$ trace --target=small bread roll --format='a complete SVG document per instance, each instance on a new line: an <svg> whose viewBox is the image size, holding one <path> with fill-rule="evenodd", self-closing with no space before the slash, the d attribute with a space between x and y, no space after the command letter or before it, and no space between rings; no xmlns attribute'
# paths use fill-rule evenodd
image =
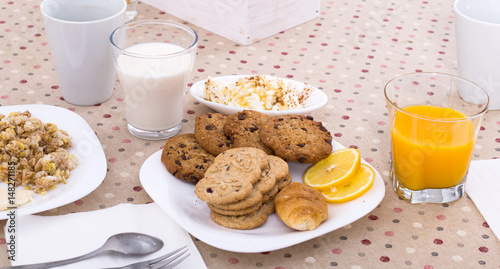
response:
<svg viewBox="0 0 500 269"><path fill-rule="evenodd" d="M281 190L275 198L275 209L280 219L288 226L294 229L302 231L316 229L321 223L327 219L328 215L328 208L326 199L320 192L312 187L294 181L292 184Z"/></svg>

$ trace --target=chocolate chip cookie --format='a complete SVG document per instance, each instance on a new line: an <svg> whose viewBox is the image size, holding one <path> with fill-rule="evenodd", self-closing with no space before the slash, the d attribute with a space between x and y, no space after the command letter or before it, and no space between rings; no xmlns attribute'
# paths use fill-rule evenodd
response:
<svg viewBox="0 0 500 269"><path fill-rule="evenodd" d="M233 114L228 117L224 126L225 135L230 138L233 143L232 147L253 147L258 148L262 150L268 154L273 154L273 151L262 142L260 136L260 130L261 126L269 117L269 116L260 112L252 110L246 110Z"/></svg>
<svg viewBox="0 0 500 269"><path fill-rule="evenodd" d="M189 134L178 135L167 140L163 148L161 158L162 163L165 165L166 169L176 177L184 181L196 183L203 178L206 171L210 165L212 165L215 157L200 146L196 139L194 134L188 133Z"/></svg>
<svg viewBox="0 0 500 269"><path fill-rule="evenodd" d="M196 117L195 122L195 128L194 133L196 138L201 146L206 150L212 154L216 156L226 150L232 148L232 141L225 135L224 130L224 126L228 116L224 114L220 113L208 113Z"/></svg>
<svg viewBox="0 0 500 269"><path fill-rule="evenodd" d="M265 121L260 130L260 136L263 143L274 151L275 155L280 157L286 161L293 161L303 163L315 163L327 157L332 151L332 137L329 131L323 126L321 122L315 121L310 116L294 115L281 115L272 117Z"/></svg>

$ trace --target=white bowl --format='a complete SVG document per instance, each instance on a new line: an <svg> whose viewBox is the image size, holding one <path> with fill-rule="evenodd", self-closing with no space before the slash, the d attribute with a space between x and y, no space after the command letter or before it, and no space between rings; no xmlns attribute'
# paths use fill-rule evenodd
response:
<svg viewBox="0 0 500 269"><path fill-rule="evenodd" d="M296 114L304 115L320 108L325 105L328 99L325 93L317 88L305 83L283 78L279 78L285 82L295 86L298 89L307 87L312 89L312 93L302 108L289 110L276 111L255 109L255 110L271 116L279 115ZM233 114L244 110L244 108L238 107L234 107L213 102L205 99L205 84L208 79L204 79L193 84L190 89L190 92L193 97L201 103L209 107L218 112L228 114ZM233 75L229 76L214 77L217 79L227 83L235 83L240 78L253 76L251 75Z"/></svg>

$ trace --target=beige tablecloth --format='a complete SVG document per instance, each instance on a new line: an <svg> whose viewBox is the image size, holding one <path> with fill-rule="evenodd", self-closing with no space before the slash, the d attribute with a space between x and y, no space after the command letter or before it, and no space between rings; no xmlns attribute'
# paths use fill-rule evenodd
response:
<svg viewBox="0 0 500 269"><path fill-rule="evenodd" d="M456 52L452 1L399 1L323 0L318 18L250 45L242 46L191 24L199 36L198 52L191 83L212 76L236 74L269 74L307 82L322 89L328 96L328 105L311 114L330 130L336 141L348 147L357 147L365 160L378 170L386 183L386 194L379 206L367 215L347 226L300 244L272 252L248 254L236 253L221 250L195 239L195 243L209 268L469 268L498 268L500 264L500 244L471 200L467 196L454 203L433 205L411 205L399 199L393 191L389 178L390 136L383 92L384 84L396 75L418 71L432 71L457 74ZM98 106L81 107L69 104L61 98L39 8L40 0L8 1L0 2L0 105L43 103L69 109L77 113L87 121L100 139L107 158L108 172L102 184L90 194L70 204L44 212L39 215L54 215L103 209L122 203L144 204L152 201L139 182L139 170L143 162L163 145L165 141L146 141L133 137L126 128L124 97L118 82L110 100ZM473 159L487 159L500 157L500 112L490 111L482 124ZM192 132L195 116L211 111L187 94L185 101L184 123L181 133ZM140 2L138 19L179 19ZM5 236L0 234L0 265L8 265Z"/></svg>

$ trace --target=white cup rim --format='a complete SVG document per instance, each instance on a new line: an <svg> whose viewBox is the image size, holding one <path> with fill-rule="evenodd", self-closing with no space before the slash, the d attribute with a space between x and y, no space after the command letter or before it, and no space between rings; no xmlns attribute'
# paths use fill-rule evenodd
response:
<svg viewBox="0 0 500 269"><path fill-rule="evenodd" d="M57 18L47 13L45 9L48 4L49 0L43 0L39 8L42 14L46 17L58 22L70 24L87 24L100 23L107 20L112 20L121 15L124 14L127 8L127 1L123 0L121 0L122 4L122 6L120 10L115 13L111 16L102 19L89 21L77 21L65 20ZM58 2L56 1L51 1L54 2Z"/></svg>
<svg viewBox="0 0 500 269"><path fill-rule="evenodd" d="M455 14L459 15L465 19L478 23L488 25L495 26L499 26L500 28L500 24L486 21L476 18L470 16L464 13L463 10L458 7L459 4L458 3L465 0L455 0L453 4L453 8L455 12Z"/></svg>

